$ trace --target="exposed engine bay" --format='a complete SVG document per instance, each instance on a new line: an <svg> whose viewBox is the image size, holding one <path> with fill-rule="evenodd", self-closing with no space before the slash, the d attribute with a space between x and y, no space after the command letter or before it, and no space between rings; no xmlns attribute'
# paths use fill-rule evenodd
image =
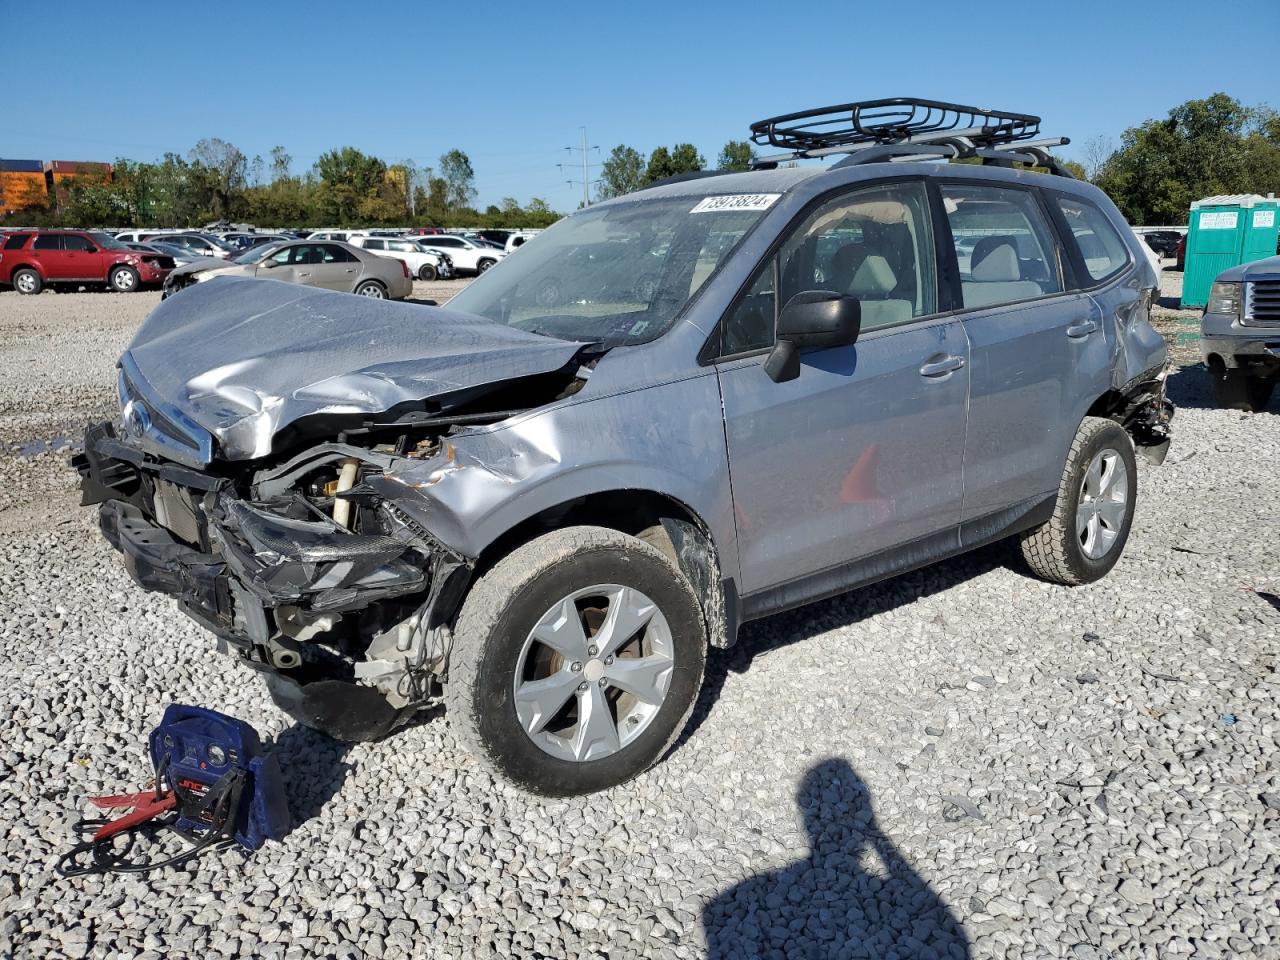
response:
<svg viewBox="0 0 1280 960"><path fill-rule="evenodd" d="M219 646L264 672L276 703L297 718L344 740L380 737L435 699L447 669L451 639L449 621L472 575L476 559L429 531L433 506L423 494L462 468L454 440L581 390L599 354L565 343L572 361L558 369L465 388L375 414L315 412L301 417L273 435L270 454L237 461L216 456L213 436L154 396L130 353L121 362L121 420L97 424L87 431L85 452L74 461L82 477L83 504L100 504L101 528L140 585L175 596L185 611L219 638Z"/></svg>

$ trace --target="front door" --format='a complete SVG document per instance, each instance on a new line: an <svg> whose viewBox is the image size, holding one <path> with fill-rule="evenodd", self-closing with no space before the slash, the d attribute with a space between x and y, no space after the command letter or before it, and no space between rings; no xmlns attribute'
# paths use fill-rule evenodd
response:
<svg viewBox="0 0 1280 960"><path fill-rule="evenodd" d="M801 221L723 320L719 367L744 596L751 613L750 595L792 589L791 602L864 578L874 569L887 574L953 548L960 517L969 350L960 321L939 314L929 204L922 180L853 189L828 200ZM810 289L838 291L860 299L863 329L856 344L803 354L799 378L776 384L763 372L762 357L772 345L777 312L798 292Z"/></svg>

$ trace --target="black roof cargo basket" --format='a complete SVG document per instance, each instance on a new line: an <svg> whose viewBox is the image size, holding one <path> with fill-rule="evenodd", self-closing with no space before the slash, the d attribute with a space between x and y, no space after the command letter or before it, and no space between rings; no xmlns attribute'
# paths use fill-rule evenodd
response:
<svg viewBox="0 0 1280 960"><path fill-rule="evenodd" d="M916 98L893 98L855 102L801 111L752 123L751 141L791 151L781 156L759 158L753 165L757 169L771 169L782 161L849 153L840 165L922 159L978 158L983 162L1007 166L1023 163L1046 167L1056 174L1071 176L1047 151L1047 147L1069 144L1068 138L1039 138L1041 120L1037 116Z"/></svg>

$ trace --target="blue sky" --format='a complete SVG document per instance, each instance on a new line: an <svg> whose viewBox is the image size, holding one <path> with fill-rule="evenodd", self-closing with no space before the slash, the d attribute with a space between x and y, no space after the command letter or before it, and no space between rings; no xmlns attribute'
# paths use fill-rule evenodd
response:
<svg viewBox="0 0 1280 960"><path fill-rule="evenodd" d="M1069 135L1078 147L1097 134L1111 137L1190 98L1222 90L1249 104L1280 103L1274 64L1280 17L1278 0L1233 2L983 3L822 3L509 3L504 0L426 3L167 3L103 18L103 5L61 0L56 5L0 0L0 36L11 97L0 130L0 157L30 159L154 159L167 150L184 153L201 137L222 137L251 157L283 143L300 172L327 148L349 144L387 159L429 164L453 146L467 151L476 170L480 204L541 196L562 211L577 206L581 169L558 171L585 124L594 162L620 142L646 152L658 144L692 141L711 162L727 139L744 137L750 122L774 114L849 100L910 95L1039 113L1046 133ZM13 109L20 89L25 108Z"/></svg>

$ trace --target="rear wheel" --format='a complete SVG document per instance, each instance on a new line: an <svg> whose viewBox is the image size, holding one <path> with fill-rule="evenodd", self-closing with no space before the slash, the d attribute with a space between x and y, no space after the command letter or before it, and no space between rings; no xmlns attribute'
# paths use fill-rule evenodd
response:
<svg viewBox="0 0 1280 960"><path fill-rule="evenodd" d="M370 280L363 282L357 286L354 292L358 295L373 298L387 298L387 291L379 282Z"/></svg>
<svg viewBox="0 0 1280 960"><path fill-rule="evenodd" d="M28 268L22 268L13 273L12 282L16 290L21 294L32 295L40 293L44 283L36 270Z"/></svg>
<svg viewBox="0 0 1280 960"><path fill-rule="evenodd" d="M418 279L425 282L430 282L436 280L438 275L435 266L429 263L425 263L418 269Z"/></svg>
<svg viewBox="0 0 1280 960"><path fill-rule="evenodd" d="M1220 363L1216 363L1209 369L1216 402L1224 408L1255 412L1263 410L1269 402L1274 388L1274 380L1248 375L1246 371L1238 369L1229 369Z"/></svg>
<svg viewBox="0 0 1280 960"><path fill-rule="evenodd" d="M1037 575L1049 581L1072 586L1092 582L1107 574L1120 558L1131 526L1137 496L1137 470L1132 441L1124 429L1111 420L1089 417L1084 420L1068 453L1053 514L1047 522L1021 535L1022 556Z"/></svg>
<svg viewBox="0 0 1280 960"><path fill-rule="evenodd" d="M139 275L133 268L126 266L117 266L109 273L108 282L112 290L123 293L133 292L139 288Z"/></svg>
<svg viewBox="0 0 1280 960"><path fill-rule="evenodd" d="M578 795L608 788L636 776L662 756L684 726L701 683L706 654L706 634L698 602L688 581L665 554L635 537L599 527L572 527L545 535L513 551L475 584L458 619L445 692L450 723L481 761L521 787L545 795Z"/></svg>

